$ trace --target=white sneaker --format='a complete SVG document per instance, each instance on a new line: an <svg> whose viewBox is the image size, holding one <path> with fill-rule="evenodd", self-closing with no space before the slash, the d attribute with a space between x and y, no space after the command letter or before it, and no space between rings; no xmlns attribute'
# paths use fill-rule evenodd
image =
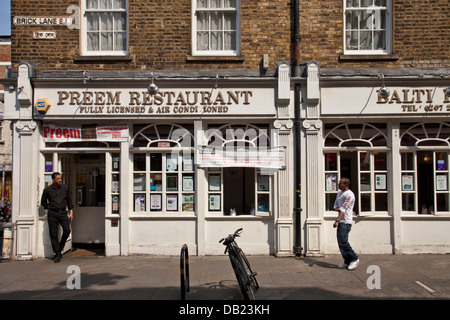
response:
<svg viewBox="0 0 450 320"><path fill-rule="evenodd" d="M349 266L345 263L343 263L343 264L338 266L339 269L345 269Z"/></svg>
<svg viewBox="0 0 450 320"><path fill-rule="evenodd" d="M355 267L357 267L359 263L359 259L357 259L357 260L350 263L348 267L348 270L353 270L357 268Z"/></svg>

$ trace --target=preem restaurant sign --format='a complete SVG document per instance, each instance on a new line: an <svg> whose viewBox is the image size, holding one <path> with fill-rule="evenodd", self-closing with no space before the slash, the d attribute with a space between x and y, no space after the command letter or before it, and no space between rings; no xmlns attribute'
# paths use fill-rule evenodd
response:
<svg viewBox="0 0 450 320"><path fill-rule="evenodd" d="M42 117L59 116L119 116L123 117L130 116L190 116L237 115L254 114L275 115L274 88L234 89L194 89L163 90L153 95L149 94L146 89L57 89L44 89L36 89L35 96L37 100L46 99L50 105L45 114L40 113Z"/></svg>

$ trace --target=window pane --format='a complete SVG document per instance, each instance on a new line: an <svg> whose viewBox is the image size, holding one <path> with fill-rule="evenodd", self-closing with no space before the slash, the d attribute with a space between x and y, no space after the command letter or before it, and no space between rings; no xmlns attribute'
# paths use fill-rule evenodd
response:
<svg viewBox="0 0 450 320"><path fill-rule="evenodd" d="M97 13L86 13L87 21L87 30L90 31L98 31L99 29L99 17Z"/></svg>
<svg viewBox="0 0 450 320"><path fill-rule="evenodd" d="M334 209L334 203L336 199L336 194L331 194L327 193L326 196L326 210L329 211L333 211Z"/></svg>
<svg viewBox="0 0 450 320"><path fill-rule="evenodd" d="M258 194L258 211L263 212L268 212L269 210L269 194Z"/></svg>
<svg viewBox="0 0 450 320"><path fill-rule="evenodd" d="M100 0L100 9L112 9L112 0Z"/></svg>
<svg viewBox="0 0 450 320"><path fill-rule="evenodd" d="M361 153L360 154L360 170L363 171L370 171L371 168L370 163L370 154L365 152Z"/></svg>
<svg viewBox="0 0 450 320"><path fill-rule="evenodd" d="M371 210L371 195L369 194L364 194L364 193L360 195L361 201L361 211L366 212L372 211Z"/></svg>
<svg viewBox="0 0 450 320"><path fill-rule="evenodd" d="M134 171L144 171L146 170L146 166L145 164L146 160L146 155L143 153L138 153L134 154Z"/></svg>
<svg viewBox="0 0 450 320"><path fill-rule="evenodd" d="M375 211L388 211L388 200L387 193L379 193L375 194Z"/></svg>
<svg viewBox="0 0 450 320"><path fill-rule="evenodd" d="M117 9L125 9L125 0L114 0L114 8Z"/></svg>
<svg viewBox="0 0 450 320"><path fill-rule="evenodd" d="M111 32L102 32L101 35L101 50L104 51L109 51L113 50L113 33Z"/></svg>
<svg viewBox="0 0 450 320"><path fill-rule="evenodd" d="M90 31L87 35L87 46L89 51L98 51L99 49L99 34L95 32L96 33L91 33Z"/></svg>
<svg viewBox="0 0 450 320"><path fill-rule="evenodd" d="M448 156L446 152L439 152L437 153L436 154L436 170L440 171L443 170L447 170L447 162Z"/></svg>
<svg viewBox="0 0 450 320"><path fill-rule="evenodd" d="M150 156L150 170L153 171L162 171L162 154L160 153L152 153Z"/></svg>
<svg viewBox="0 0 450 320"><path fill-rule="evenodd" d="M100 0L87 0L87 5L86 3L87 9L94 9L98 8L98 1Z"/></svg>
<svg viewBox="0 0 450 320"><path fill-rule="evenodd" d="M134 174L133 183L133 191L145 191L146 182L145 175L146 174Z"/></svg>
<svg viewBox="0 0 450 320"><path fill-rule="evenodd" d="M405 211L416 211L415 206L415 194L413 193L403 193L402 196L402 210Z"/></svg>
<svg viewBox="0 0 450 320"><path fill-rule="evenodd" d="M337 169L337 154L335 153L326 153L325 156L325 170L328 171L336 171Z"/></svg>
<svg viewBox="0 0 450 320"><path fill-rule="evenodd" d="M401 170L414 170L414 164L413 160L414 158L414 154L412 153L402 153L401 156Z"/></svg>
<svg viewBox="0 0 450 320"><path fill-rule="evenodd" d="M449 211L449 194L447 193L440 193L436 195L437 205L437 211L441 212L444 211ZM433 214L432 209L430 209L428 213Z"/></svg>
<svg viewBox="0 0 450 320"><path fill-rule="evenodd" d="M375 161L375 170L387 170L387 153L381 152L376 152L374 153Z"/></svg>
<svg viewBox="0 0 450 320"><path fill-rule="evenodd" d="M370 191L371 189L370 173L362 173L360 177L360 185L361 191Z"/></svg>

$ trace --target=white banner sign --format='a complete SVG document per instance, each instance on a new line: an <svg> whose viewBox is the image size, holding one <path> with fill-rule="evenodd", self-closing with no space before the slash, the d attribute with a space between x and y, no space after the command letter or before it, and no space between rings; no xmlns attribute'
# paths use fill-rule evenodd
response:
<svg viewBox="0 0 450 320"><path fill-rule="evenodd" d="M115 124L91 127L89 126L81 126L71 125L70 127L47 124L43 125L43 137L45 142L65 142L88 141L112 141L116 142L125 141L129 138L129 131L127 123L121 123L119 124Z"/></svg>
<svg viewBox="0 0 450 320"><path fill-rule="evenodd" d="M253 167L262 168L285 169L286 161L286 157L285 148L273 148L261 150L228 150L225 148L224 150L213 148L203 148L197 152L197 164L201 167Z"/></svg>

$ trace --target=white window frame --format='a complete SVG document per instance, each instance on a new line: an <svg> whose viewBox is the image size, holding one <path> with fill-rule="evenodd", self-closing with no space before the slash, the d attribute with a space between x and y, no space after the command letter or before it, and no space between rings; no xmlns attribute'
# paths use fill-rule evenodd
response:
<svg viewBox="0 0 450 320"><path fill-rule="evenodd" d="M400 142L408 134L413 140L415 145L400 146L400 159L405 154L412 154L413 158L413 167L410 169L401 169L401 183L402 203L403 201L403 194L412 194L414 197L414 207L410 210L403 210L403 202L402 205L402 214L406 216L410 215L419 216L450 216L450 211L438 211L437 204L437 194L445 194L450 202L450 169L449 165L450 157L450 135L449 133L450 123L446 122L440 123L431 123L417 123L402 132L400 138ZM418 152L425 152L429 153L433 168L433 209L427 208L427 214L422 215L422 208L419 208L418 189L419 172L417 164ZM447 154L445 161L446 169L441 169L437 168L437 162L436 155L442 152ZM403 175L408 175L413 177L411 188L405 189L403 183ZM437 175L442 176L446 176L446 188L441 184L437 184ZM436 125L430 128L429 125ZM436 145L432 144L436 141Z"/></svg>
<svg viewBox="0 0 450 320"><path fill-rule="evenodd" d="M328 137L335 137L339 142L337 147L324 146L323 151L324 158L329 153L336 154L336 163L337 167L333 170L326 170L324 159L324 178L325 194L331 194L336 195L338 191L338 181L342 177L341 168L341 153L348 152L357 152L357 181L351 180L351 184L358 183L358 192L354 192L357 199L357 206L353 209L357 211L359 216L388 216L389 214L391 200L389 195L390 193L390 183L388 173L391 151L387 144L388 140L387 134L380 129L369 123L344 123L346 124L337 125L326 133L325 131L324 144ZM376 204L375 202L377 194L387 194L387 211L376 211ZM386 170L375 169L375 152L382 153L386 153ZM370 211L362 211L361 195L369 193L371 200ZM362 190L361 174L368 174L370 178L369 190ZM361 170L361 154L364 153L368 156L370 166L368 170ZM385 177L385 189L377 188L376 183L377 175ZM377 146L373 144L374 139L380 136L384 138L386 146ZM328 188L332 185L327 183L327 177L335 176L335 183L334 188ZM361 146L356 146L346 147L345 144L351 142L361 143ZM361 126L361 128L352 128L353 125ZM326 208L326 195L324 201ZM369 130L370 135L365 130ZM328 211L330 216L332 211Z"/></svg>
<svg viewBox="0 0 450 320"><path fill-rule="evenodd" d="M129 40L129 29L128 4L128 0L125 0L125 9L87 9L87 0L82 0L81 3L81 54L84 56L128 56ZM126 20L125 24L126 32L126 50L107 50L89 51L87 41L87 21L86 12L104 12L113 13L117 12L126 13Z"/></svg>
<svg viewBox="0 0 450 320"><path fill-rule="evenodd" d="M355 49L347 49L347 35L346 14L351 11L358 11L362 10L361 7L357 7L353 8L347 7L347 3L351 0L344 0L343 21L343 46L345 55L386 55L392 53L392 32L393 26L392 22L393 18L392 11L392 0L386 0L386 7L369 6L367 10L379 11L381 15L383 10L386 12L386 23L385 36L386 48L384 49L365 50ZM370 29L359 29L355 29L355 31L362 30L370 30ZM377 0L372 0L374 4ZM373 32L376 29L374 28L371 29ZM360 42L358 39L358 47ZM361 1L363 0L356 0Z"/></svg>
<svg viewBox="0 0 450 320"><path fill-rule="evenodd" d="M236 8L197 8L197 0L193 0L192 3L192 56L238 56L241 54L240 41L241 43L240 26L240 0L236 0ZM197 50L197 16L198 12L215 12L215 11L223 13L228 12L236 12L236 50Z"/></svg>

